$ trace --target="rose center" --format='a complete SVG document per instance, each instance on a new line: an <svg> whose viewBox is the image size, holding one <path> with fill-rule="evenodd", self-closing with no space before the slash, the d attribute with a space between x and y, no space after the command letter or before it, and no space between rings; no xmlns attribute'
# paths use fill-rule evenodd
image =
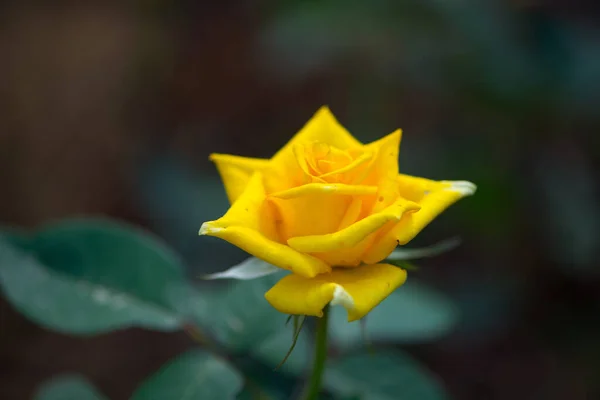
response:
<svg viewBox="0 0 600 400"><path fill-rule="evenodd" d="M358 183L357 180L362 175L359 173L367 168L367 163L372 157L371 153L366 153L360 149L343 150L322 142L313 142L304 145L303 151L305 164L308 170L306 172L318 181L333 183Z"/></svg>

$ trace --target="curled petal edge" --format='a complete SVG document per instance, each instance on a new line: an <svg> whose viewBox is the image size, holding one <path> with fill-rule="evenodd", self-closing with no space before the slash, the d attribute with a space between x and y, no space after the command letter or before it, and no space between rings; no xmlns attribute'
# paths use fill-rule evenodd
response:
<svg viewBox="0 0 600 400"><path fill-rule="evenodd" d="M300 253L288 246L273 241L267 238L257 231L249 228L238 226L225 226L216 221L204 222L198 234L219 237L229 242L260 259L266 262L304 277L314 277L320 274L332 271L331 267L321 260L306 254Z"/></svg>
<svg viewBox="0 0 600 400"><path fill-rule="evenodd" d="M322 235L317 235L299 236L288 239L287 244L297 251L309 253L319 253L337 250L354 246L364 239L370 234L376 231L390 221L400 221L405 212L417 212L420 208L419 204L403 199L398 200L380 212L369 216L339 231L333 233Z"/></svg>

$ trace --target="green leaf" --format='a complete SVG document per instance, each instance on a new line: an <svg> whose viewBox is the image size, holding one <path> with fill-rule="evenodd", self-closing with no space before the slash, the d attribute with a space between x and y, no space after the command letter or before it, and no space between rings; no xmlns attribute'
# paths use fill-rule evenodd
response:
<svg viewBox="0 0 600 400"><path fill-rule="evenodd" d="M103 220L69 220L47 228L32 236L27 245L0 239L0 285L5 295L17 309L30 319L50 329L71 334L95 334L112 330L135 326L167 331L178 329L182 322L182 316L175 309L171 297L187 288L180 260L160 242L145 232L125 225Z"/></svg>
<svg viewBox="0 0 600 400"><path fill-rule="evenodd" d="M106 400L107 398L101 394L84 378L78 375L62 375L52 379L41 386L33 398L35 400Z"/></svg>
<svg viewBox="0 0 600 400"><path fill-rule="evenodd" d="M156 400L160 399L197 400L220 400L235 399L243 384L243 377L225 361L207 352L199 350L192 350L180 356L168 363L144 382L134 393L131 400Z"/></svg>
<svg viewBox="0 0 600 400"><path fill-rule="evenodd" d="M397 351L386 350L385 352L355 354L344 357L329 365L325 373L325 387L336 394L344 396L357 396L362 400L438 400L447 399L445 392L436 378L408 355Z"/></svg>
<svg viewBox="0 0 600 400"><path fill-rule="evenodd" d="M211 312L198 315L200 325L211 330L219 341L234 351L242 351L255 348L257 343L261 342L279 330L285 330L285 321L287 316L275 310L265 299L264 295L281 277L281 273L271 275L247 281L234 281L226 288L213 295L211 299L212 307Z"/></svg>
<svg viewBox="0 0 600 400"><path fill-rule="evenodd" d="M410 280L394 292L386 299L372 310L366 317L366 329L367 337L372 341L385 341L409 343L415 343L433 340L448 333L456 324L458 320L458 314L457 307L448 299L440 293L426 286ZM349 347L362 344L363 340L359 321L348 323L345 310L339 307L333 307L331 315L331 330L332 340L337 344L343 347Z"/></svg>
<svg viewBox="0 0 600 400"><path fill-rule="evenodd" d="M28 249L31 243L30 235L23 230L15 228L9 227L4 227L2 231L0 231L0 240L4 240L14 246L23 249Z"/></svg>

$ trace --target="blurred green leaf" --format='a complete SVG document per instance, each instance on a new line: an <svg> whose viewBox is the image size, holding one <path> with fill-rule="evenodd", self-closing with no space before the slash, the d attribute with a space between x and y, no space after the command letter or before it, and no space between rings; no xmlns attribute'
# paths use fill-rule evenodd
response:
<svg viewBox="0 0 600 400"><path fill-rule="evenodd" d="M94 388L92 384L82 377L77 375L63 375L54 378L42 384L34 396L33 400L106 400L107 398L101 394Z"/></svg>
<svg viewBox="0 0 600 400"><path fill-rule="evenodd" d="M448 398L437 379L408 355L397 351L386 350L385 352L353 354L342 358L330 364L325 373L325 387L334 393L344 396L357 396L362 400L439 400Z"/></svg>
<svg viewBox="0 0 600 400"><path fill-rule="evenodd" d="M238 394L238 399L265 400L286 400L291 398L295 398L294 394L298 387L298 381L293 377L282 374L273 370L273 367L264 364L250 357L240 357L236 362L236 366L246 378L244 389Z"/></svg>
<svg viewBox="0 0 600 400"><path fill-rule="evenodd" d="M394 292L386 299L372 310L366 317L366 329L368 340L413 343L417 343L433 340L448 333L456 324L458 320L458 311L454 304L442 294L422 284L410 280ZM345 310L339 307L333 307L331 315L331 330L332 340L337 344L343 347L349 347L362 344L363 340L359 322L348 323Z"/></svg>
<svg viewBox="0 0 600 400"><path fill-rule="evenodd" d="M29 234L25 231L20 229L16 229L11 227L4 227L0 233L0 240L4 240L8 243L20 249L28 249L31 244L31 239Z"/></svg>
<svg viewBox="0 0 600 400"><path fill-rule="evenodd" d="M225 361L209 353L199 350L192 350L174 359L145 381L134 393L131 399L136 400L182 399L191 400L220 400L235 399L243 384L243 377Z"/></svg>
<svg viewBox="0 0 600 400"><path fill-rule="evenodd" d="M230 286L213 295L211 301L212 305L210 312L199 316L199 321L201 325L211 329L219 341L235 351L242 351L254 348L266 338L280 330L285 330L286 315L275 310L265 299L264 295L281 277L281 273L271 275L248 281L233 281Z"/></svg>
<svg viewBox="0 0 600 400"><path fill-rule="evenodd" d="M104 220L68 220L47 228L32 236L28 244L20 249L5 240L0 240L0 284L5 295L17 309L29 318L46 327L57 331L75 334L94 334L131 326L137 326L166 331L178 329L182 322L181 317L172 305L168 296L185 288L186 284L179 259L157 240L147 233L128 226Z"/></svg>

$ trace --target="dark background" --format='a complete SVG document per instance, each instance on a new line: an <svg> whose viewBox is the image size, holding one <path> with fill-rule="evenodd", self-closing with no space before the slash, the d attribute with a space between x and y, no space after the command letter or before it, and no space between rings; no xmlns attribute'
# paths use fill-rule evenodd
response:
<svg viewBox="0 0 600 400"><path fill-rule="evenodd" d="M462 321L451 335L430 344L406 347L438 376L455 399L600 399L600 205L598 188L600 144L600 3L592 0L484 0L186 1L151 1L3 2L0 6L0 223L31 228L62 218L83 215L107 215L145 226L159 234L185 256L193 273L221 270L244 258L244 253L221 241L196 236L201 222L218 217L228 206L215 169L206 158L213 151L268 158L294 134L321 105L328 104L341 122L363 142L378 138L400 127L405 131L399 164L403 172L435 179L467 179L479 185L478 193L454 206L414 240L415 245L429 244L459 234L464 244L452 253L421 263L420 277L458 302ZM73 338L43 330L18 315L5 301L0 299L0 398L29 399L36 385L58 372L77 371L86 375L110 398L125 399L143 378L193 343L185 334L164 334L134 329L90 338Z"/></svg>

